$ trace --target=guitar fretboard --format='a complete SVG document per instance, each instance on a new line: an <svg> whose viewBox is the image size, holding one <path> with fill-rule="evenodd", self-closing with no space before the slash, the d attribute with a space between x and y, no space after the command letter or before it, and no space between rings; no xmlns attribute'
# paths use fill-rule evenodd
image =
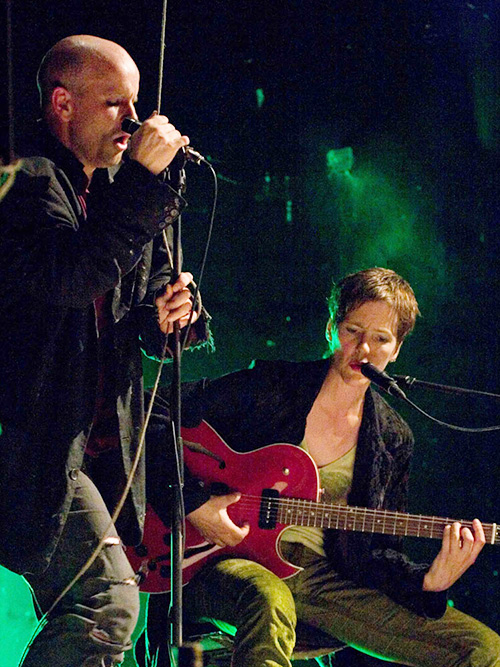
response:
<svg viewBox="0 0 500 667"><path fill-rule="evenodd" d="M408 514L399 512L358 507L320 503L306 500L292 499L282 497L262 500L266 503L278 503L274 509L276 513L276 521L286 525L295 525L337 529L341 530L395 535L434 538L441 539L444 527L458 519ZM487 544L500 544L499 525L494 524L482 524L484 530ZM465 527L472 528L472 521L458 520Z"/></svg>

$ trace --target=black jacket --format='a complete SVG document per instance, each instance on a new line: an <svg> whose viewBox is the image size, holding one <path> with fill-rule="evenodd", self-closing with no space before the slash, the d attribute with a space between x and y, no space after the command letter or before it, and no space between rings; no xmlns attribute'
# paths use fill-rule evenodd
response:
<svg viewBox="0 0 500 667"><path fill-rule="evenodd" d="M112 362L121 445L102 481L117 488L104 490L103 495L113 500L121 488L137 447L143 416L141 345L150 355L160 355L164 337L157 324L154 296L169 281L170 272L159 234L178 213L184 204L176 193L136 162L126 162L111 181L107 170L96 170L93 176L85 215L77 195L84 190L83 168L73 155L58 143L50 140L43 156L25 159L13 187L0 205L0 426L0 563L18 572L37 571L46 566L62 529L68 511L94 413L97 375L97 338L94 299L111 291L114 349ZM124 536L127 542L138 542L145 511L144 464L142 460L128 499Z"/></svg>
<svg viewBox="0 0 500 667"><path fill-rule="evenodd" d="M204 418L234 450L245 452L278 442L299 445L303 440L307 416L327 374L330 360L308 362L257 362L252 369L240 371L212 381L204 381L184 387L183 424L193 428ZM406 511L409 470L413 447L413 437L408 426L377 392L368 389L359 436L349 504L364 507ZM422 583L429 566L412 563L402 552L401 538L390 536L327 530L325 534L325 549L334 569L360 585L380 589L399 603L420 614L435 617L441 616L446 608L446 594L422 592ZM162 456L157 452L155 427L161 433L161 417L156 416L149 441L151 456L156 451L156 470L148 479L164 492L168 461L164 462L164 469L157 463ZM187 472L185 491L186 514L207 500L207 492ZM148 496L161 516L162 494L148 488ZM165 415L165 404L159 399L157 413Z"/></svg>

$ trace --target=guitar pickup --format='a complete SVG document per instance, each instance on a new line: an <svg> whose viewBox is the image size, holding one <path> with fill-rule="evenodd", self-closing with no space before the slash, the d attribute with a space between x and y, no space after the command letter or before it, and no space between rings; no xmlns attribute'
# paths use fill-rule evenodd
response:
<svg viewBox="0 0 500 667"><path fill-rule="evenodd" d="M278 506L279 492L274 489L263 489L261 497L258 526L262 529L273 529L276 527L278 510Z"/></svg>

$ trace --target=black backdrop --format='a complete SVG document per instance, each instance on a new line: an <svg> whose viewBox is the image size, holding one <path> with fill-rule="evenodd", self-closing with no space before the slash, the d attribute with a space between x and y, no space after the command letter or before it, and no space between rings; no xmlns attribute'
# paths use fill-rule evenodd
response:
<svg viewBox="0 0 500 667"><path fill-rule="evenodd" d="M162 109L202 153L210 157L219 176L220 198L213 241L203 286L204 300L213 316L217 350L212 356L188 352L184 362L185 379L218 375L247 365L253 357L303 359L322 355L326 297L334 277L375 263L390 266L411 280L424 315L393 370L432 381L497 391L499 289L498 278L497 190L499 158L499 111L498 4L493 1L431 0L239 0L170 0L167 15L167 42ZM56 1L12 0L15 138L20 153L37 117L36 68L45 50L65 35L86 32L115 40L128 49L142 71L139 113L144 118L156 105L159 47L162 7L159 0ZM455 434L431 423L404 406L398 406L413 426L418 441L410 511L498 521L498 436ZM452 589L453 602L498 629L499 562L493 548L486 548L475 567ZM204 169L188 165L188 208L184 218L185 268L198 272L212 195L210 176ZM417 391L411 397L439 417L471 426L499 422L498 402L465 402ZM348 173L327 168L327 152L352 147L354 162ZM408 549L418 558L432 557L436 544L408 543ZM7 117L5 111L0 122L5 156ZM155 368L146 363L145 371L149 379Z"/></svg>

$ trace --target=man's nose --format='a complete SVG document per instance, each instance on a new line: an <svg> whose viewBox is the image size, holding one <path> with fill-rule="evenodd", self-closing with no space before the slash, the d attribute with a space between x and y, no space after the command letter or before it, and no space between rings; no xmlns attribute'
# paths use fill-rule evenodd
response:
<svg viewBox="0 0 500 667"><path fill-rule="evenodd" d="M123 108L123 118L129 117L135 120L139 120L136 112L134 103L130 101L130 103L125 104Z"/></svg>

